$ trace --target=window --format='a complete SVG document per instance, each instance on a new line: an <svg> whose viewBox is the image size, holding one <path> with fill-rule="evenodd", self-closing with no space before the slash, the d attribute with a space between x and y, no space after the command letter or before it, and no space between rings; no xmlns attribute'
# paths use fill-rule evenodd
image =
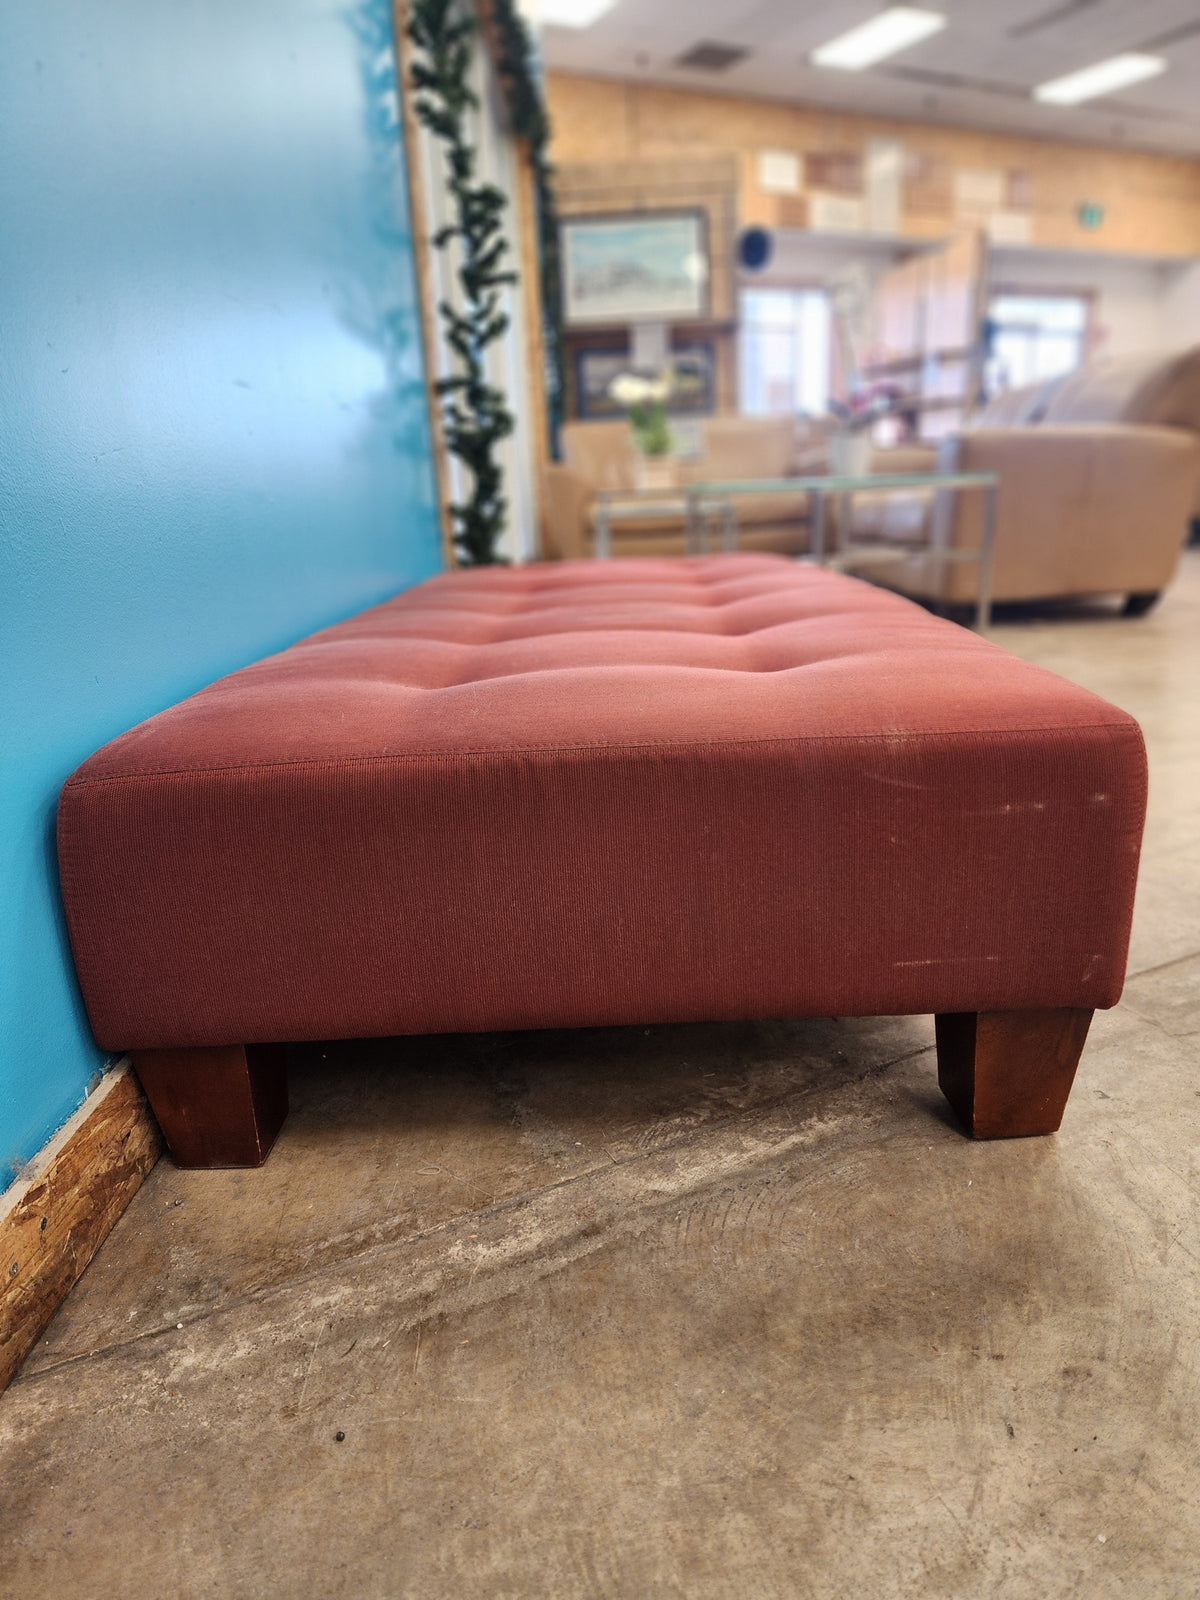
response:
<svg viewBox="0 0 1200 1600"><path fill-rule="evenodd" d="M995 393L1044 381L1074 371L1085 357L1090 307L1089 297L1081 294L1026 294L1002 293L993 297L990 308L989 391Z"/></svg>
<svg viewBox="0 0 1200 1600"><path fill-rule="evenodd" d="M830 393L831 365L831 314L828 294L818 289L745 289L740 296L740 410L747 415L821 413L827 409Z"/></svg>

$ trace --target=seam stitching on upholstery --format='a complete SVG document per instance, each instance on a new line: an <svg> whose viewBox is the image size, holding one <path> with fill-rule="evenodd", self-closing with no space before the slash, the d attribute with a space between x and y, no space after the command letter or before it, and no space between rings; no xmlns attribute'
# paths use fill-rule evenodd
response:
<svg viewBox="0 0 1200 1600"><path fill-rule="evenodd" d="M1142 735L1138 724L1132 719L1128 722L1074 723L1035 728L902 730L889 733L826 733L781 735L776 737L697 741L658 741L635 744L593 744L405 751L349 756L305 757L293 760L235 763L211 767L134 770L92 777L70 777L63 790L138 779L171 776L200 777L227 773L280 770L302 767L343 767L374 763L394 763L421 760L457 761L469 757L501 759L517 755L547 756L588 752L623 754L635 751L703 751L719 749L854 741L859 743L964 738L1057 735L1097 730Z"/></svg>

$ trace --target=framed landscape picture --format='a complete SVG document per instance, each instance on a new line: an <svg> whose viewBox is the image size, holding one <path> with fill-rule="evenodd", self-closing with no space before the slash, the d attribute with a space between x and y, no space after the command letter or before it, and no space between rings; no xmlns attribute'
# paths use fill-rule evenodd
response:
<svg viewBox="0 0 1200 1600"><path fill-rule="evenodd" d="M624 325L639 321L677 321L703 317L707 311L709 270L706 219L702 210L569 218L561 223L565 323L569 327Z"/></svg>

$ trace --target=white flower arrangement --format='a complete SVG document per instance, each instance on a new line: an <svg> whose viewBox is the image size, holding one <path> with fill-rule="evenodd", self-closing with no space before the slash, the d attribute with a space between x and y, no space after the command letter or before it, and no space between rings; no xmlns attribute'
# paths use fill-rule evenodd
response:
<svg viewBox="0 0 1200 1600"><path fill-rule="evenodd" d="M620 373L608 386L608 394L618 404L627 410L637 449L646 457L666 456L670 453L672 441L666 406L676 387L674 375L669 368L657 377L648 377L632 372Z"/></svg>
<svg viewBox="0 0 1200 1600"><path fill-rule="evenodd" d="M617 375L608 386L608 395L617 403L626 408L656 403L663 404L670 398L673 386L669 376L664 375L657 378L650 378L630 372Z"/></svg>

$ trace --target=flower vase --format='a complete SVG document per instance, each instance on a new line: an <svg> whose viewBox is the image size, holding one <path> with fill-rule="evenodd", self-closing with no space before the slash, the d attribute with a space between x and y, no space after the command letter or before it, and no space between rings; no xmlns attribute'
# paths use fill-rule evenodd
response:
<svg viewBox="0 0 1200 1600"><path fill-rule="evenodd" d="M675 463L672 457L665 455L649 456L638 453L636 465L636 486L639 491L648 492L660 492L672 489L677 485Z"/></svg>
<svg viewBox="0 0 1200 1600"><path fill-rule="evenodd" d="M838 433L831 437L829 447L831 473L836 477L851 478L863 477L870 474L872 457L872 440L868 430Z"/></svg>

